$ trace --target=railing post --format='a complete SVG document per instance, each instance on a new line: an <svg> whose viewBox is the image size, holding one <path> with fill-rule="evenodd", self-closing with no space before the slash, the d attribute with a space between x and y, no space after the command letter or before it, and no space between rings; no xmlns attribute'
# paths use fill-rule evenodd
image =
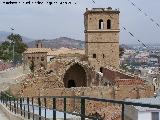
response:
<svg viewBox="0 0 160 120"><path fill-rule="evenodd" d="M16 110L17 108L17 114L19 111L19 107L18 109L19 106L18 101L19 99L18 98L16 99L17 103Z"/></svg>
<svg viewBox="0 0 160 120"><path fill-rule="evenodd" d="M53 120L56 120L56 98L53 98Z"/></svg>
<svg viewBox="0 0 160 120"><path fill-rule="evenodd" d="M33 120L34 120L34 105L33 101L34 103L34 98L32 96L32 104L33 116Z"/></svg>
<svg viewBox="0 0 160 120"><path fill-rule="evenodd" d="M81 100L81 120L85 120L85 98L82 97Z"/></svg>
<svg viewBox="0 0 160 120"><path fill-rule="evenodd" d="M2 90L1 93L1 104L2 102L2 98L3 100L2 94Z"/></svg>
<svg viewBox="0 0 160 120"><path fill-rule="evenodd" d="M39 110L39 120L41 120L41 103L40 98L38 98L38 102Z"/></svg>
<svg viewBox="0 0 160 120"><path fill-rule="evenodd" d="M66 96L64 99L64 120L66 120Z"/></svg>
<svg viewBox="0 0 160 120"><path fill-rule="evenodd" d="M44 102L45 110L45 120L46 120L46 98L44 98Z"/></svg>
<svg viewBox="0 0 160 120"><path fill-rule="evenodd" d="M1 104L2 102L2 90L0 94Z"/></svg>
<svg viewBox="0 0 160 120"><path fill-rule="evenodd" d="M27 101L28 111L28 119L30 119L30 109L29 106L30 108L29 103L29 97L27 97Z"/></svg>
<svg viewBox="0 0 160 120"><path fill-rule="evenodd" d="M14 99L14 111L16 115L16 108L15 97Z"/></svg>
<svg viewBox="0 0 160 120"><path fill-rule="evenodd" d="M4 92L3 94L3 105L4 103Z"/></svg>
<svg viewBox="0 0 160 120"><path fill-rule="evenodd" d="M8 97L6 94L6 106L7 108Z"/></svg>
<svg viewBox="0 0 160 120"><path fill-rule="evenodd" d="M23 97L23 102L24 106L23 104L24 108L23 110L24 114L24 118L26 116L25 113L25 108L24 99Z"/></svg>
<svg viewBox="0 0 160 120"><path fill-rule="evenodd" d="M21 117L23 115L22 108L22 98L20 98L20 105Z"/></svg>
<svg viewBox="0 0 160 120"><path fill-rule="evenodd" d="M124 120L124 104L122 104L122 112L121 116L122 116L121 120Z"/></svg>
<svg viewBox="0 0 160 120"><path fill-rule="evenodd" d="M11 97L9 97L9 102L10 112L11 110Z"/></svg>
<svg viewBox="0 0 160 120"><path fill-rule="evenodd" d="M5 100L5 105L6 103L6 93L4 96Z"/></svg>

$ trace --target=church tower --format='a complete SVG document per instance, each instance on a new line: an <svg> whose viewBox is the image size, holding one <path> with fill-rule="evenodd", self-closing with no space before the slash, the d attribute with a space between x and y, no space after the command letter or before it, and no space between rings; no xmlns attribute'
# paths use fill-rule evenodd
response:
<svg viewBox="0 0 160 120"><path fill-rule="evenodd" d="M112 10L112 8L111 7L107 8L94 8L90 10L86 8L86 12L84 14L84 23L85 31L84 29L85 35L85 52L86 56L88 56L89 63L93 66L94 66L97 71L102 71L102 68L106 66L111 66L115 68L118 68L119 66L119 31L120 33L119 26L119 15L120 11L116 10Z"/></svg>

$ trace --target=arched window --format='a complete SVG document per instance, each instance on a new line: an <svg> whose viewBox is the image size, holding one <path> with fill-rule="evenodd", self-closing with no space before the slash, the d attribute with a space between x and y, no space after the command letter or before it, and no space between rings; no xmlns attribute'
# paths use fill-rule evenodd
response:
<svg viewBox="0 0 160 120"><path fill-rule="evenodd" d="M102 19L100 19L99 22L99 29L104 29L104 23Z"/></svg>
<svg viewBox="0 0 160 120"><path fill-rule="evenodd" d="M111 29L111 20L109 18L107 21L107 29Z"/></svg>

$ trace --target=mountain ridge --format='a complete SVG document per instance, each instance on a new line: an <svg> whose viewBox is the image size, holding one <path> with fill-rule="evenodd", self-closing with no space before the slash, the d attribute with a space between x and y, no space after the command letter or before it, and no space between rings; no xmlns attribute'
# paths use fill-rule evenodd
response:
<svg viewBox="0 0 160 120"><path fill-rule="evenodd" d="M39 41L41 41L43 46L47 48L54 48L58 49L62 47L71 48L84 49L84 44L85 42L80 40L72 39L74 38L62 37L58 37L60 38L50 39L43 39ZM36 42L39 40L35 40L27 43L28 47L32 48L35 47L36 47Z"/></svg>

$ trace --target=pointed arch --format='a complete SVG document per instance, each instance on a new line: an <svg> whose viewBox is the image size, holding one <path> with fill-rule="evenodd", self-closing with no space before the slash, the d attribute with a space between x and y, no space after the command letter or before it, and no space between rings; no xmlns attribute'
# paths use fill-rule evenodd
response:
<svg viewBox="0 0 160 120"><path fill-rule="evenodd" d="M69 69L68 69L64 75L63 82L64 82L64 86L67 88L76 87L86 87L87 85L87 74L84 68L80 64L76 63L76 64L71 65Z"/></svg>

